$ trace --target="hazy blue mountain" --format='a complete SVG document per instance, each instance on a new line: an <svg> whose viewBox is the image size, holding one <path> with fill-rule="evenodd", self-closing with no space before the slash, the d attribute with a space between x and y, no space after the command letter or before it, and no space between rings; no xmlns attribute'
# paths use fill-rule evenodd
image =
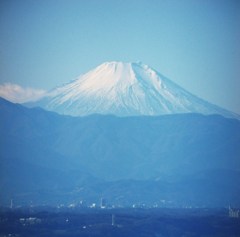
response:
<svg viewBox="0 0 240 237"><path fill-rule="evenodd" d="M116 116L93 115L85 117L64 116L38 108L29 109L17 104L13 104L3 99L0 100L0 187L3 194L0 198L1 203L6 203L12 198L20 202L30 202L31 199L37 203L51 202L51 204L82 199L90 201L99 200L103 195L109 202L129 205L135 202L162 203L164 205L167 203L170 205L208 205L208 206L224 206L230 203L239 205L240 181L240 121L235 119L228 119L219 115L179 114L178 115L165 115L165 116L115 117ZM165 200L165 204L160 201Z"/></svg>

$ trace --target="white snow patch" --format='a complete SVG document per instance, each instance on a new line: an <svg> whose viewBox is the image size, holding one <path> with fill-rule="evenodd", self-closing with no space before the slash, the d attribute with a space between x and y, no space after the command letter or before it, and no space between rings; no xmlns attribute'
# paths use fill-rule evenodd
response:
<svg viewBox="0 0 240 237"><path fill-rule="evenodd" d="M36 102L36 105L41 106L46 109L65 114L76 116L82 116L96 113L105 114L114 114L120 116L145 115L157 115L183 113L222 114L231 117L231 113L207 102L193 95L145 64L140 63L106 62L85 74L80 76L75 80L69 83L55 89L47 93L45 97Z"/></svg>

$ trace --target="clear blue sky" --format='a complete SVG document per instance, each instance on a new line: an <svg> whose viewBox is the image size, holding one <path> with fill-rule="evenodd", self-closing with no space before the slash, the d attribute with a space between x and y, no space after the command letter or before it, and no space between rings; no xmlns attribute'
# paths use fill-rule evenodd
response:
<svg viewBox="0 0 240 237"><path fill-rule="evenodd" d="M236 112L240 114L240 0L235 0L0 0L0 84L7 82L42 89L49 89L67 82L106 61L141 61L151 66L189 91L211 102Z"/></svg>

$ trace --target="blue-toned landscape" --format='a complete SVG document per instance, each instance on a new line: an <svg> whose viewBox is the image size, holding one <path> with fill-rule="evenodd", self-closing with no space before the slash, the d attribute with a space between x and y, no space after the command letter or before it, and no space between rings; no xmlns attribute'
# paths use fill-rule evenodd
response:
<svg viewBox="0 0 240 237"><path fill-rule="evenodd" d="M239 196L240 192L239 183L240 179L239 166L240 149L238 145L240 138L240 122L236 119L230 119L217 115L183 114L174 115L134 117L120 117L105 115L94 115L83 117L72 117L60 115L37 108L30 109L1 99L0 105L1 115L1 190L5 193L1 197L1 204L8 205L13 198L16 205L56 205L76 203L82 200L95 203L102 198L106 198L111 205L128 207L135 204L140 205L144 204L150 207L156 205L160 207L226 207L230 205L239 206Z"/></svg>
<svg viewBox="0 0 240 237"><path fill-rule="evenodd" d="M1 0L0 5L0 222L0 237L135 237L235 237L240 236L240 98L239 90L240 34L240 2L235 0L214 0L208 1L186 0L131 0L127 1L103 0L45 0L41 1L23 0Z"/></svg>
<svg viewBox="0 0 240 237"><path fill-rule="evenodd" d="M31 236L50 236L54 237L57 236L70 237L81 236L85 237L90 236L96 237L111 236L141 237L158 236L184 236L188 237L193 236L220 236L224 237L235 236L239 236L240 230L239 219L233 218L229 218L227 209L145 209L147 208L103 209L96 208L92 209L82 207L78 208L59 208L57 209L47 207L43 208L24 208L13 211L5 210L1 210L0 219L0 234L7 237L9 232L13 236L22 236L26 237Z"/></svg>

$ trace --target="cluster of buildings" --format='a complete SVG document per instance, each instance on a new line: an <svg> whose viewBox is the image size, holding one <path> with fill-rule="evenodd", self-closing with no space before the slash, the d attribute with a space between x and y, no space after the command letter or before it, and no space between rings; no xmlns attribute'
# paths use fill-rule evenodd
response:
<svg viewBox="0 0 240 237"><path fill-rule="evenodd" d="M40 224L42 222L41 219L34 217L29 217L27 218L20 218L19 221L23 226L29 225Z"/></svg>
<svg viewBox="0 0 240 237"><path fill-rule="evenodd" d="M232 218L239 218L240 214L239 216L240 212L239 209L234 209L229 206L229 217Z"/></svg>

